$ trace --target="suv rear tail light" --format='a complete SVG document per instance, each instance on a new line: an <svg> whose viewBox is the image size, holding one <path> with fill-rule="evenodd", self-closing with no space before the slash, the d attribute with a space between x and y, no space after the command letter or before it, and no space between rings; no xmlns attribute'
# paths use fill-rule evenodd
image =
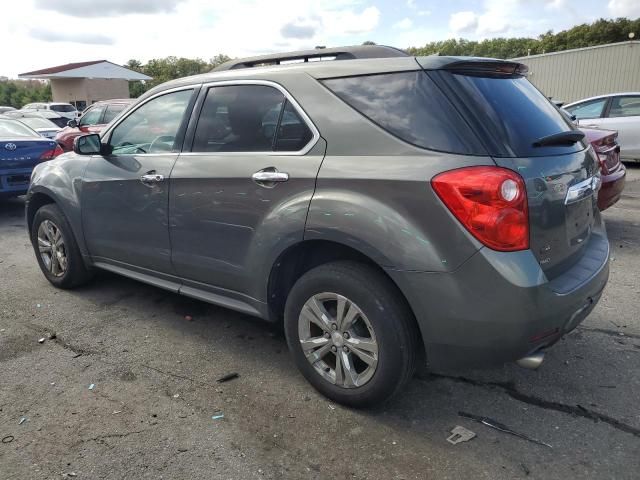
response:
<svg viewBox="0 0 640 480"><path fill-rule="evenodd" d="M479 166L452 170L435 176L431 181L433 189L445 205L472 235L489 248L500 251L514 251L529 249L529 232L528 209L525 184L521 176L510 170L498 167Z"/></svg>
<svg viewBox="0 0 640 480"><path fill-rule="evenodd" d="M43 152L39 158L40 161L47 161L52 159L56 157L64 152L60 146L60 145L56 144L56 147L47 151Z"/></svg>

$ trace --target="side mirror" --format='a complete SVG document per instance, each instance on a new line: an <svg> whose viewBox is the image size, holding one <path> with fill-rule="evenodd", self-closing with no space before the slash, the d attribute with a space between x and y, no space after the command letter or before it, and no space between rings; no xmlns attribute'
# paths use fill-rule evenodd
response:
<svg viewBox="0 0 640 480"><path fill-rule="evenodd" d="M78 123L77 120L73 119L67 122L67 126L71 127L72 128L76 128L78 127Z"/></svg>
<svg viewBox="0 0 640 480"><path fill-rule="evenodd" d="M83 135L75 138L73 145L73 150L76 154L83 155L100 155L103 150L100 137L98 134L89 134L87 135Z"/></svg>

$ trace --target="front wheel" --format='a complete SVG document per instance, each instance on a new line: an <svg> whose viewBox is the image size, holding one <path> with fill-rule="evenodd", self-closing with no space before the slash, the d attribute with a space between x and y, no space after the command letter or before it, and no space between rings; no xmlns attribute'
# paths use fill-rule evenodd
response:
<svg viewBox="0 0 640 480"><path fill-rule="evenodd" d="M48 204L41 207L34 216L31 232L31 241L40 267L47 280L55 286L61 288L72 288L86 283L91 277L91 272L86 268L72 230L65 216L55 204Z"/></svg>
<svg viewBox="0 0 640 480"><path fill-rule="evenodd" d="M414 318L395 286L379 271L367 265L354 262L335 262L317 267L304 274L295 284L288 297L285 310L285 330L288 344L298 368L309 382L320 392L336 402L354 407L366 407L386 401L399 391L408 381L414 373L418 334Z"/></svg>

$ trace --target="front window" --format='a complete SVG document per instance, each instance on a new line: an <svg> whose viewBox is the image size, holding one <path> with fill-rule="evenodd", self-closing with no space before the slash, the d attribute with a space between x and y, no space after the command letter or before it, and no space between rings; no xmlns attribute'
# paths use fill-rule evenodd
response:
<svg viewBox="0 0 640 480"><path fill-rule="evenodd" d="M127 105L123 104L113 104L107 106L102 123L106 124L110 123L113 119L125 109Z"/></svg>
<svg viewBox="0 0 640 480"><path fill-rule="evenodd" d="M584 102L565 108L568 112L575 116L577 120L584 119L590 119L597 118L601 117L602 113L607 100L605 97L604 99L600 99Z"/></svg>
<svg viewBox="0 0 640 480"><path fill-rule="evenodd" d="M140 106L115 127L111 135L110 142L113 155L128 155L144 153L161 153L173 151L177 148L174 144L185 115L193 90L189 89L170 93L157 97Z"/></svg>
<svg viewBox="0 0 640 480"><path fill-rule="evenodd" d="M89 110L84 114L80 120L79 125L82 126L89 126L99 124L105 107L96 107Z"/></svg>

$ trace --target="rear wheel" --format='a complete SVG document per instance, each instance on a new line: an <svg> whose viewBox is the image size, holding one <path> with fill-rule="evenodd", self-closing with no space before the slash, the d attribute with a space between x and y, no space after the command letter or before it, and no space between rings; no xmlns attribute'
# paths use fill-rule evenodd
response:
<svg viewBox="0 0 640 480"><path fill-rule="evenodd" d="M86 268L71 228L65 216L55 204L46 204L35 213L31 231L32 244L41 270L50 283L59 288L72 288L86 283L91 277L90 271Z"/></svg>
<svg viewBox="0 0 640 480"><path fill-rule="evenodd" d="M355 407L366 407L386 401L401 389L411 377L414 371L418 337L414 318L393 284L380 272L370 266L354 262L335 262L312 269L297 281L288 297L285 312L285 328L288 344L297 365L307 380L324 395L339 403Z"/></svg>

